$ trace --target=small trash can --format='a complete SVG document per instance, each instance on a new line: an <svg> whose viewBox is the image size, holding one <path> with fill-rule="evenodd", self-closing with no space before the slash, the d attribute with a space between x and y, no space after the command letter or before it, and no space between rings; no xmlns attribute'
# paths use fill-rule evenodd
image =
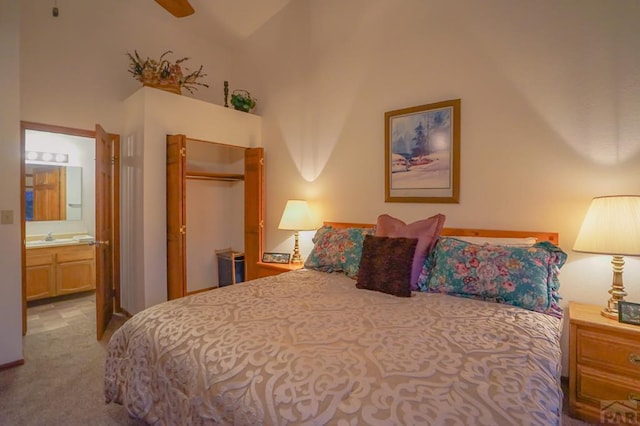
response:
<svg viewBox="0 0 640 426"><path fill-rule="evenodd" d="M218 277L219 287L240 283L244 281L245 274L244 253L240 252L236 252L230 249L226 249L222 250L216 250L218 269Z"/></svg>

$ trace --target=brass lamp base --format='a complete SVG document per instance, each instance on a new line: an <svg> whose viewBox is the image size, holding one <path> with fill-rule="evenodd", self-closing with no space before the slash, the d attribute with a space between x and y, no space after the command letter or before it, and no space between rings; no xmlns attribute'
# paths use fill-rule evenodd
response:
<svg viewBox="0 0 640 426"><path fill-rule="evenodd" d="M303 260L300 254L299 247L299 233L297 230L295 233L294 241L295 239L293 255L292 254L291 263L295 264L299 264L303 263Z"/></svg>
<svg viewBox="0 0 640 426"><path fill-rule="evenodd" d="M612 260L613 278L611 288L608 292L611 296L608 302L608 305L601 310L601 315L613 319L618 320L618 302L624 301L624 297L627 295L623 285L623 271L624 263L623 256L618 255L614 255Z"/></svg>
<svg viewBox="0 0 640 426"><path fill-rule="evenodd" d="M619 315L617 310L614 311L609 309L608 307L604 307L601 311L601 315L608 318L617 320L619 319Z"/></svg>

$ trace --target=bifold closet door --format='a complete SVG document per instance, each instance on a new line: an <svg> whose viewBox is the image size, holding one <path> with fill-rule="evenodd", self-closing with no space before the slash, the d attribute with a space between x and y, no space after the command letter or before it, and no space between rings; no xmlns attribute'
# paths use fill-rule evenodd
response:
<svg viewBox="0 0 640 426"><path fill-rule="evenodd" d="M167 170L166 174L167 178L167 257L167 294L168 300L183 297L186 293L186 182L186 137L182 135L167 135Z"/></svg>
<svg viewBox="0 0 640 426"><path fill-rule="evenodd" d="M254 279L259 277L257 263L260 259L263 251L264 231L264 148L249 148L245 153L245 174L244 178L245 190L245 219L244 223L245 229L245 279L248 280Z"/></svg>

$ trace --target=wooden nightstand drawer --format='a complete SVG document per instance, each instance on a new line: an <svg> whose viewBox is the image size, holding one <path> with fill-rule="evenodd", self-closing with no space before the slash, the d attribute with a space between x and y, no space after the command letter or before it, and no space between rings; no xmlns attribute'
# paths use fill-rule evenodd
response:
<svg viewBox="0 0 640 426"><path fill-rule="evenodd" d="M634 400L640 403L640 381L622 376L605 373L599 370L584 366L578 366L577 371L577 396L578 400L599 404L599 401L624 400Z"/></svg>
<svg viewBox="0 0 640 426"><path fill-rule="evenodd" d="M640 379L640 342L636 340L635 341L612 333L606 333L596 329L578 327L577 332L577 360L578 364L587 364L621 373L625 373L634 377Z"/></svg>
<svg viewBox="0 0 640 426"><path fill-rule="evenodd" d="M572 416L595 423L601 420L603 404L613 401L635 401L640 403L640 327L622 323L600 315L601 307L593 305L569 302L570 333L569 338L569 409Z"/></svg>

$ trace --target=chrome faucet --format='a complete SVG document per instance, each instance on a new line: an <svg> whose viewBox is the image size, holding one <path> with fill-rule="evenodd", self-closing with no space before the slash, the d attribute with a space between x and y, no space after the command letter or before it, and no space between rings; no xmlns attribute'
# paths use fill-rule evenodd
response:
<svg viewBox="0 0 640 426"><path fill-rule="evenodd" d="M54 239L52 235L52 234L51 230L50 232L47 232L47 237L46 235L45 241L53 241Z"/></svg>

